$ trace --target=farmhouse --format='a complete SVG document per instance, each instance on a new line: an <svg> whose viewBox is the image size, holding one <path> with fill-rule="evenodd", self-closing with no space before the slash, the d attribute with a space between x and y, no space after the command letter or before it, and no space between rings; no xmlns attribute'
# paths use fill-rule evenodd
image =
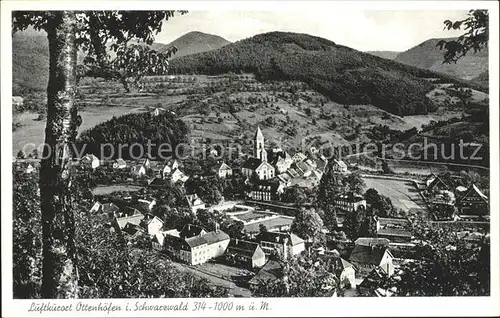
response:
<svg viewBox="0 0 500 318"><path fill-rule="evenodd" d="M485 216L489 216L489 207L488 198L485 194L481 192L479 188L473 184L472 184L462 196L457 199L456 205L459 215L466 215Z"/></svg>
<svg viewBox="0 0 500 318"><path fill-rule="evenodd" d="M237 264L240 264L248 268L259 268L264 265L266 260L264 251L261 248L258 243L252 242L236 239L231 239L227 248L226 253L226 258L228 261L232 261Z"/></svg>

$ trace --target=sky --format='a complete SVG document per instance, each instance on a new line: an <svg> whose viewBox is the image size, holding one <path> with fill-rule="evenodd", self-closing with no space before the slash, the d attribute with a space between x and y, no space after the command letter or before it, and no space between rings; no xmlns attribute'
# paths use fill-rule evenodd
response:
<svg viewBox="0 0 500 318"><path fill-rule="evenodd" d="M304 33L325 38L337 43L362 51L405 51L431 38L452 37L460 35L460 31L443 30L445 19L456 20L466 18L467 11L412 11L408 10L400 11L366 11L349 9L349 10L292 12L260 11L192 11L185 15L174 17L165 24L162 31L156 37L156 42L167 44L186 33L196 31L218 35L232 42L247 38L257 34L273 31L284 31Z"/></svg>

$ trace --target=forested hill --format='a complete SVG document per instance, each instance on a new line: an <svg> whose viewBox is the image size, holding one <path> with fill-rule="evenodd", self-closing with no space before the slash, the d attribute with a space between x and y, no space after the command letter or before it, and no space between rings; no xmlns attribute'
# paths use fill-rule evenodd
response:
<svg viewBox="0 0 500 318"><path fill-rule="evenodd" d="M371 104L394 114L403 115L425 114L434 110L434 106L426 95L434 86L423 78L437 78L447 82L458 82L459 80L443 74L439 74L409 66L346 47L325 39L305 34L278 32L262 34L227 45L217 50L182 57L171 60L171 73L219 74L229 72L253 72L262 80L298 80L306 83L319 92L329 97L334 101L345 104Z"/></svg>
<svg viewBox="0 0 500 318"><path fill-rule="evenodd" d="M101 158L106 157L129 159L140 156L141 150L147 151L147 144L151 141L151 154L152 158L156 158L160 155L175 155L175 151L177 146L181 147L188 142L189 129L185 123L174 115L168 112L164 112L156 116L152 115L149 111L142 113L134 113L112 118L111 120L101 123L90 129L82 132L77 141L77 148L82 150L82 154L92 153ZM103 144L110 144L114 147L101 147ZM139 144L143 147L134 146L134 144ZM117 149L122 149L120 154ZM183 151L180 147L177 151ZM116 150L111 153L111 149Z"/></svg>
<svg viewBox="0 0 500 318"><path fill-rule="evenodd" d="M443 62L444 51L435 45L442 39L437 38L427 40L412 48L399 54L394 59L395 61L409 65L438 72L445 73L465 79L472 79L478 76L482 73L488 70L488 50L487 48L475 53L471 51L457 61L457 63L445 64ZM446 38L443 40L451 40L454 38Z"/></svg>

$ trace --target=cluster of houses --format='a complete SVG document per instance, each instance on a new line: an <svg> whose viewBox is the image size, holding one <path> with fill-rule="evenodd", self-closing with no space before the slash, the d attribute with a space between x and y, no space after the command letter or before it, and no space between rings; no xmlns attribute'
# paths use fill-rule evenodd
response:
<svg viewBox="0 0 500 318"><path fill-rule="evenodd" d="M297 152L292 156L287 152L279 148L267 150L265 147L265 138L259 126L254 136L254 154L246 160L241 168L242 174L247 177L247 184L251 187L246 195L253 200L268 201L278 201L286 188L296 186L306 188L312 188L318 185L328 162L325 157L321 156L314 159L307 156L301 152ZM339 171L347 172L347 166L341 161L336 161L334 166L342 165Z"/></svg>
<svg viewBox="0 0 500 318"><path fill-rule="evenodd" d="M249 280L249 286L255 285L264 280L279 278L283 264L287 259L305 252L306 248L305 241L290 231L261 231L255 235L248 235L243 239L230 236L219 228L217 223L213 231L209 231L199 226L192 224L185 225L180 231L176 229L165 229L162 220L148 213L155 204L154 200L148 199L141 199L144 204L140 212L137 208L123 209L112 203L104 203L96 202L90 211L94 215L99 215L103 216L110 231L120 232L130 239L143 235L150 238L154 249L169 256L173 260L194 266L216 259L226 264L256 271L255 276ZM374 289L367 285L372 280L372 276L382 273L391 276L394 272L394 258L389 249L389 240L385 238L361 238L355 241L355 247L347 258L340 257L339 253L335 250L328 250L321 248L310 250L323 258L328 258L335 262L335 273L340 280L341 287L358 294L377 296L387 296L388 291L382 291L378 286ZM383 219L379 219L380 227L386 224ZM257 219L253 216L247 218L250 222Z"/></svg>
<svg viewBox="0 0 500 318"><path fill-rule="evenodd" d="M433 173L425 179L423 192L428 202L429 206L437 210L444 210L453 211L454 216L461 218L469 218L473 219L479 217L489 219L489 204L488 197L473 183L467 186L459 185L460 181L449 180L443 176L440 176Z"/></svg>

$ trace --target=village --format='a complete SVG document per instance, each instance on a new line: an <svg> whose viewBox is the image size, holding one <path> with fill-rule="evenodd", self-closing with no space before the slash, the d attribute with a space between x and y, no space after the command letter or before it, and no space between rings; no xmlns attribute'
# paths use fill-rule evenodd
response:
<svg viewBox="0 0 500 318"><path fill-rule="evenodd" d="M382 217L375 215L366 215L372 235L351 240L343 231L344 220L354 213L370 208L364 196L354 191L345 190L332 199L335 210L336 231L325 228L320 229L322 238L319 243L292 232L292 226L299 210L310 206L311 202L294 203L284 202L283 197L289 189L302 189L307 192L317 189L328 165L334 177L354 174L343 160L335 159L331 162L313 152L297 152L292 155L281 149L266 149L264 135L259 126L255 132L253 152L240 167L232 167L220 159L211 170L212 176L192 176L182 172L183 161L174 159L159 163L147 158L136 161L119 159L103 162L91 153L82 158L78 164L93 171L117 171L123 177L111 185L96 188L110 190L97 192L89 214L100 218L110 232L118 233L130 241L142 237L147 238L151 247L181 268L229 289L234 296L250 296L252 287L263 281L280 278L284 262L294 257L306 254L333 261L336 275L339 281L343 296L389 296L394 292L376 284L382 273L388 276L396 275L400 264L412 261L412 248L417 244L410 228L417 215L424 216L425 221L432 226L455 224L457 233L468 241L476 242L488 235L489 221L488 198L475 184L464 185L449 175L439 175L432 173L424 178L407 182L418 192L420 205L414 202L402 215ZM190 178L196 183L212 178L227 180L239 175L244 182L243 188L234 188L234 193L227 201L224 196L211 203L204 202L197 192L181 191L182 203L172 209L188 211L187 221L172 223L154 214L163 198L151 194L169 184L181 190ZM16 158L16 169L29 174L37 171L37 160ZM135 186L137 191L119 191L127 188L119 180L141 180L143 187ZM188 222L203 215L209 228ZM366 176L366 181L392 179L388 176ZM219 222L225 222L231 233L223 231ZM467 225L474 224L481 230L470 231ZM337 289L332 289L328 295L337 297Z"/></svg>

